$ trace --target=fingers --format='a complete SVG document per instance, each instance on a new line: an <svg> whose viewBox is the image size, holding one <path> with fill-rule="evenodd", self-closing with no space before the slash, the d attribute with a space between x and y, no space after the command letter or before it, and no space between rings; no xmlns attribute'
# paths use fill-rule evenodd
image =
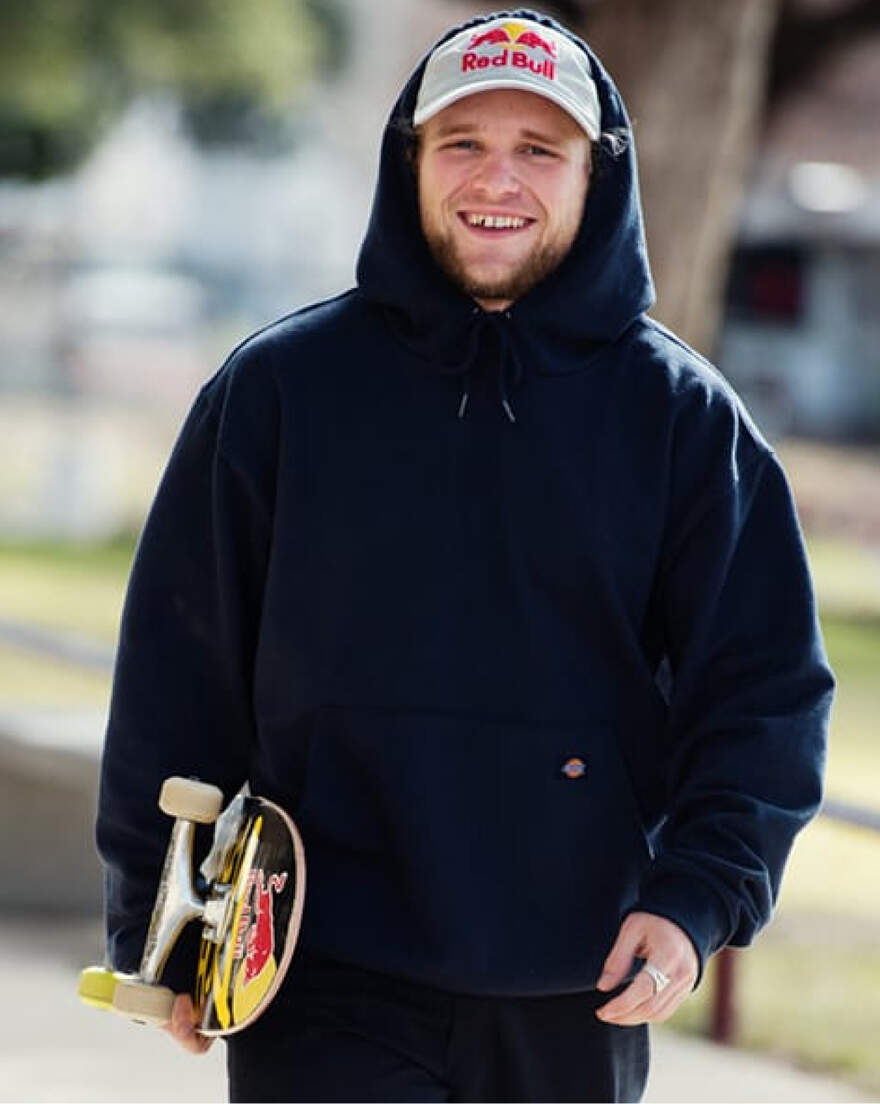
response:
<svg viewBox="0 0 880 1104"><path fill-rule="evenodd" d="M650 1022L661 1022L671 1016L690 992L696 979L698 964L696 953L689 939L678 926L663 918L644 913L632 913L623 923L617 939L606 961L598 986L602 991L612 988L623 980L635 956L644 958L669 978L669 983L661 990L647 970L642 969L622 992L597 1010L596 1016L604 1022L622 1026L629 1026Z"/></svg>
<svg viewBox="0 0 880 1104"><path fill-rule="evenodd" d="M196 1030L198 1016L189 994L180 994L176 997L172 1010L172 1017L170 1023L163 1028L169 1034L186 1050L194 1054L201 1054L206 1052L211 1046L213 1039L202 1035Z"/></svg>
<svg viewBox="0 0 880 1104"><path fill-rule="evenodd" d="M641 970L623 992L597 1010L596 1015L601 1021L621 1026L630 1026L651 1022L661 1022L672 1015L691 990L692 979L672 977L668 986L658 993L654 981L646 971Z"/></svg>
<svg viewBox="0 0 880 1104"><path fill-rule="evenodd" d="M603 971L597 983L597 988L602 991L608 991L618 986L624 979L631 967L633 958L639 953L642 939L641 927L637 918L644 914L632 913L623 921L617 938L603 966Z"/></svg>

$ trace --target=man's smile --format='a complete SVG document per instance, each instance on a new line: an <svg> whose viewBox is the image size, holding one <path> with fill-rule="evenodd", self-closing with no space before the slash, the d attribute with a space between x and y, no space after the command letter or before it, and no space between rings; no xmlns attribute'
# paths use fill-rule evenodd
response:
<svg viewBox="0 0 880 1104"><path fill-rule="evenodd" d="M527 216L471 211L459 211L458 217L468 229L479 233L497 234L501 232L518 232L528 229L536 220Z"/></svg>

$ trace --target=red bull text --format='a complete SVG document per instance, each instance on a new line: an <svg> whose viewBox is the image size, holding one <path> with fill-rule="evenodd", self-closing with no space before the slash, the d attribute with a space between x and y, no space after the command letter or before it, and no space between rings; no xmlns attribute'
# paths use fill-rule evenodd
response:
<svg viewBox="0 0 880 1104"><path fill-rule="evenodd" d="M483 55L472 52L466 52L462 57L461 71L466 72L491 67L502 67L509 66L522 69L527 69L550 80L555 80L556 68L555 63L548 59L544 59L539 62L531 60L525 53L506 51L494 56Z"/></svg>
<svg viewBox="0 0 880 1104"><path fill-rule="evenodd" d="M551 80L555 80L557 48L555 43L532 31L523 29L523 24L506 24L505 26L474 35L468 44L468 49L462 56L461 71L466 72L493 67L511 67L525 69ZM500 47L501 52L494 55L476 52L479 47ZM545 56L539 60L533 60L526 51L541 51Z"/></svg>

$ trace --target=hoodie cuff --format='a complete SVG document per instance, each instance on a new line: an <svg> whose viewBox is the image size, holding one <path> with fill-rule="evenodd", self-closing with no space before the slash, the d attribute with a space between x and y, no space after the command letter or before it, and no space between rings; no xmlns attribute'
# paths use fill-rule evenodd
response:
<svg viewBox="0 0 880 1104"><path fill-rule="evenodd" d="M661 875L643 887L637 902L629 911L641 911L662 917L674 923L687 935L694 947L698 960L698 972L693 989L700 985L708 958L728 942L732 930L728 911L720 895L697 876L692 877L679 873Z"/></svg>

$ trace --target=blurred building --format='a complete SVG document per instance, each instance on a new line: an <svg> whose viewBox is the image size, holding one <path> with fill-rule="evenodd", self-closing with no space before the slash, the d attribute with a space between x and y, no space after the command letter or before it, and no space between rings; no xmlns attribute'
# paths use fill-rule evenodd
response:
<svg viewBox="0 0 880 1104"><path fill-rule="evenodd" d="M771 111L743 211L739 244L732 265L727 316L718 351L719 366L736 384L764 427L773 435L795 434L833 439L880 439L880 86L880 36L862 38L825 58L806 86L792 93Z"/></svg>

